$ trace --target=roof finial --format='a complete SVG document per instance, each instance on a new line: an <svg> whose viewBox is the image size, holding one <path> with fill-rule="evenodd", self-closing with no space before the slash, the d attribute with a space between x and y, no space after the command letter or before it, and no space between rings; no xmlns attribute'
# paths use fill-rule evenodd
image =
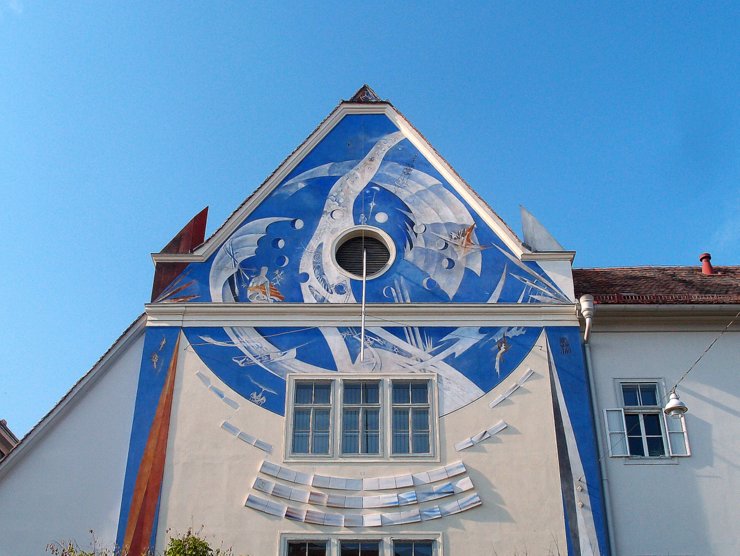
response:
<svg viewBox="0 0 740 556"><path fill-rule="evenodd" d="M353 95L349 101L353 103L370 103L383 102L373 90L367 84L363 84L363 86Z"/></svg>

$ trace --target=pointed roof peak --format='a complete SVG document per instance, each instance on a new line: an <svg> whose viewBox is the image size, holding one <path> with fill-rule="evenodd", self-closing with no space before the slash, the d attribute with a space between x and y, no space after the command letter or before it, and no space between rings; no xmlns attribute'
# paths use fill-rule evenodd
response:
<svg viewBox="0 0 740 556"><path fill-rule="evenodd" d="M375 92L369 85L363 84L361 88L352 96L348 102L357 103L363 103L361 104L384 102Z"/></svg>

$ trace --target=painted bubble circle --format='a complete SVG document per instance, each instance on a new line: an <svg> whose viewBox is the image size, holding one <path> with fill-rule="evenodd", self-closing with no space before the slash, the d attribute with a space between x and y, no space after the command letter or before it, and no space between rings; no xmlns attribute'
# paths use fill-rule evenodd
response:
<svg viewBox="0 0 740 556"><path fill-rule="evenodd" d="M380 212L375 215L375 218L376 222L380 223L384 223L388 221L388 214L384 212Z"/></svg>
<svg viewBox="0 0 740 556"><path fill-rule="evenodd" d="M273 240L272 244L274 248L280 249L284 247L285 245L285 240L281 238L277 238Z"/></svg>
<svg viewBox="0 0 740 556"><path fill-rule="evenodd" d="M276 265L281 268L287 266L289 259L287 256L282 255L276 258Z"/></svg>
<svg viewBox="0 0 740 556"><path fill-rule="evenodd" d="M299 230L303 228L304 224L303 220L299 219L294 219L292 222L292 227L297 230Z"/></svg>

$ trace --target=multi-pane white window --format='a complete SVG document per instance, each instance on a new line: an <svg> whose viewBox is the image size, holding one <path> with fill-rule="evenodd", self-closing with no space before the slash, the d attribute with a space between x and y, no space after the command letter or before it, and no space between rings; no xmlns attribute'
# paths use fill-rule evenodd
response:
<svg viewBox="0 0 740 556"><path fill-rule="evenodd" d="M330 446L331 398L332 384L326 381L307 381L297 383L294 392L292 452L296 454L329 454Z"/></svg>
<svg viewBox="0 0 740 556"><path fill-rule="evenodd" d="M393 556L433 556L434 545L433 541L425 540L417 540L411 541L401 540L397 541L393 540Z"/></svg>
<svg viewBox="0 0 740 556"><path fill-rule="evenodd" d="M610 456L617 457L656 458L671 456L690 456L684 416L676 417L667 417L662 410L662 403L657 382L621 382L618 387L623 407L605 410L605 421L607 432L607 439Z"/></svg>
<svg viewBox="0 0 740 556"><path fill-rule="evenodd" d="M392 454L427 454L430 450L430 425L429 418L430 414L429 391L428 382L393 381L392 390Z"/></svg>
<svg viewBox="0 0 740 556"><path fill-rule="evenodd" d="M343 381L342 415L342 454L380 454L380 381L365 381L357 382Z"/></svg>
<svg viewBox="0 0 740 556"><path fill-rule="evenodd" d="M328 544L326 540L291 540L287 542L287 547L286 556L325 556L328 554L327 549Z"/></svg>
<svg viewBox="0 0 740 556"><path fill-rule="evenodd" d="M381 541L377 540L340 540L340 556L381 556Z"/></svg>
<svg viewBox="0 0 740 556"><path fill-rule="evenodd" d="M290 534L282 535L281 546L281 556L440 556L441 534L437 533L414 535L405 535L399 539L391 535L363 535L359 538L351 536L336 535L326 536L309 534L304 537Z"/></svg>
<svg viewBox="0 0 740 556"><path fill-rule="evenodd" d="M434 378L414 379L373 375L346 375L330 379L293 375L289 377L286 442L287 450L286 457L298 459L331 457L376 459L433 456L436 450L436 406Z"/></svg>

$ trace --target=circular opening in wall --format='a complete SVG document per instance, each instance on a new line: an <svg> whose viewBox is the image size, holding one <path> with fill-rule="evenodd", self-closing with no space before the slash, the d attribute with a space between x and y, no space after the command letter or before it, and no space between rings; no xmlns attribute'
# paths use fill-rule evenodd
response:
<svg viewBox="0 0 740 556"><path fill-rule="evenodd" d="M384 232L376 228L368 227L360 227L351 229L337 239L333 253L336 264L351 278L361 280L363 275L363 248L366 254L366 279L376 278L385 272L391 265L395 256L395 250L391 238Z"/></svg>

